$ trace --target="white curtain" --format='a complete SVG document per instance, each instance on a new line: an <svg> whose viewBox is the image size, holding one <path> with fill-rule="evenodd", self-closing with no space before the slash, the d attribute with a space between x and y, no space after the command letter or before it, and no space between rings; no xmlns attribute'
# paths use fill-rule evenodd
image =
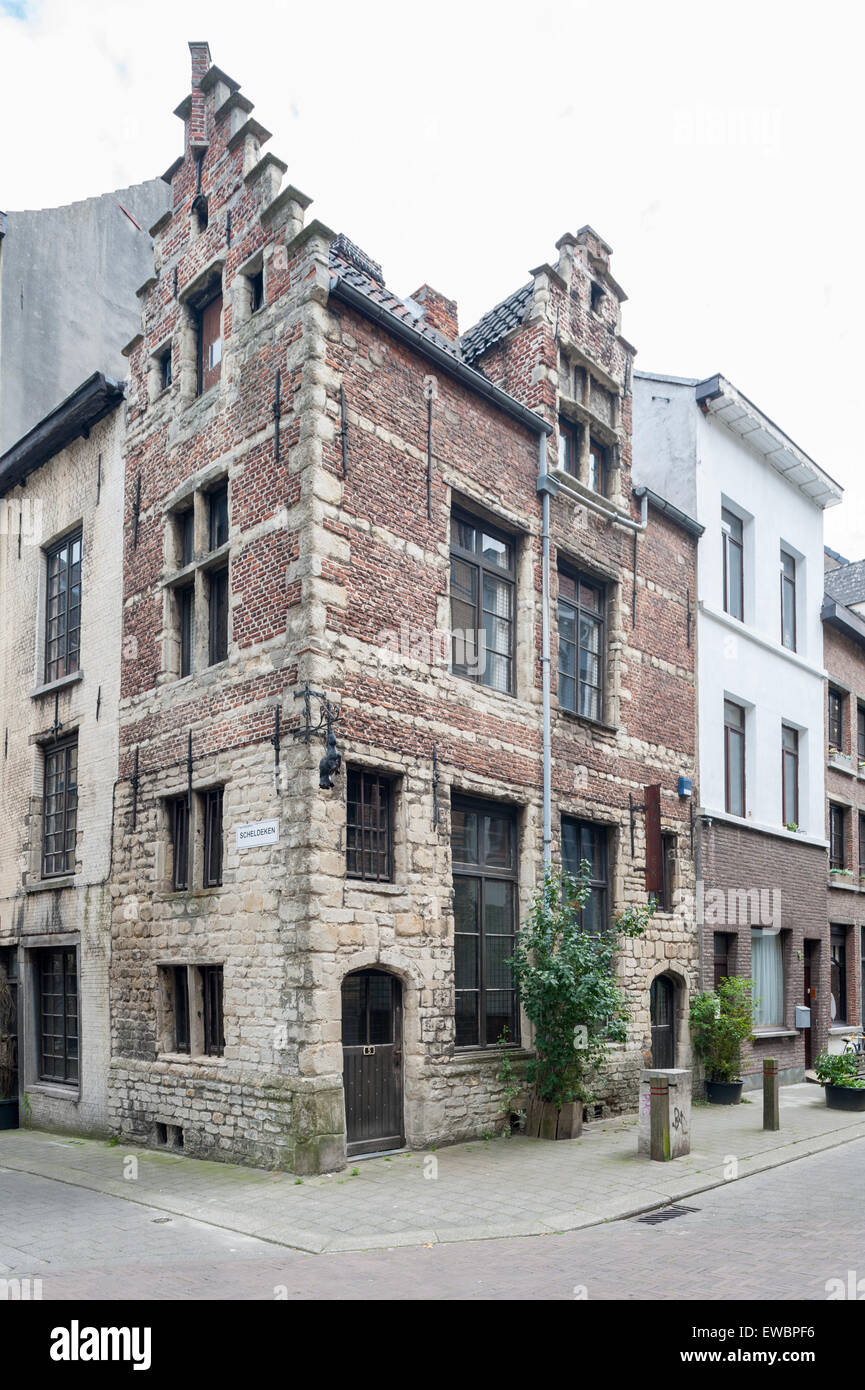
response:
<svg viewBox="0 0 865 1390"><path fill-rule="evenodd" d="M781 1025L784 1021L784 982L781 938L779 934L767 934L752 930L752 975L754 987L754 997L758 1001L755 1013L755 1025L760 1026Z"/></svg>

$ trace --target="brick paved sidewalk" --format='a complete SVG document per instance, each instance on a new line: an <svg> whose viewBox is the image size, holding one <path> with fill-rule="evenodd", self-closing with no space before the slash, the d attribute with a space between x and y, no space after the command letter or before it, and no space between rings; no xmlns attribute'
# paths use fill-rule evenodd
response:
<svg viewBox="0 0 865 1390"><path fill-rule="evenodd" d="M358 1161L344 1172L296 1181L293 1176L189 1158L181 1155L27 1130L0 1133L0 1167L27 1172L151 1206L223 1228L314 1253L426 1244L568 1231L634 1215L865 1136L864 1116L827 1110L822 1088L807 1084L781 1089L781 1132L762 1132L762 1094L752 1091L740 1107L695 1107L692 1116L692 1153L665 1165L637 1156L636 1115L589 1124L578 1141L552 1142L510 1137Z"/></svg>

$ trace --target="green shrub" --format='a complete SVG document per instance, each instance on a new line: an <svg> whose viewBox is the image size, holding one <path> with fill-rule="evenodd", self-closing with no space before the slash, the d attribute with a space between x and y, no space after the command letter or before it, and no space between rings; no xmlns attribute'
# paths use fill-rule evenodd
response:
<svg viewBox="0 0 865 1390"><path fill-rule="evenodd" d="M700 992L693 997L690 1010L690 1022L692 1042L697 1055L703 1059L708 1081L735 1082L741 1078L743 1044L751 1039L753 1030L753 1013L757 1002L753 997L753 982L739 975L720 980L717 991Z"/></svg>
<svg viewBox="0 0 865 1390"><path fill-rule="evenodd" d="M859 1058L853 1053L831 1054L824 1052L817 1057L814 1070L821 1085L829 1085L846 1088L860 1089L865 1088L865 1079L859 1073Z"/></svg>
<svg viewBox="0 0 865 1390"><path fill-rule="evenodd" d="M543 886L536 894L530 916L518 935L513 957L508 960L524 1011L534 1027L535 1056L527 1066L527 1081L538 1099L560 1107L568 1102L589 1100L588 1077L601 1065L611 1043L627 1041L628 1002L615 977L615 955L622 938L641 935L654 912L654 904L626 908L611 929L594 935L583 928L580 914L590 895L591 865L582 861L579 878L547 868Z"/></svg>

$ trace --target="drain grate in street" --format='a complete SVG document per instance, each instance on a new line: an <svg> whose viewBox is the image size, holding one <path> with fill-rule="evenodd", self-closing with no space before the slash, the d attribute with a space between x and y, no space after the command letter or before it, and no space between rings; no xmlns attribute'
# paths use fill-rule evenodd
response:
<svg viewBox="0 0 865 1390"><path fill-rule="evenodd" d="M674 1219L679 1216L698 1211L700 1209L686 1206L670 1206L659 1211L637 1218L640 1223L653 1225L657 1224Z"/></svg>

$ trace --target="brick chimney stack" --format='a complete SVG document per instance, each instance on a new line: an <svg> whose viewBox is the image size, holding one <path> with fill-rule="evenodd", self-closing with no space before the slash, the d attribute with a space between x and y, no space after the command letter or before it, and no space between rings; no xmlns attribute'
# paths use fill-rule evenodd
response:
<svg viewBox="0 0 865 1390"><path fill-rule="evenodd" d="M206 108L205 95L200 89L201 80L211 65L211 56L208 42L189 42L191 58L191 104L188 127L190 147L203 147L207 145L206 124Z"/></svg>
<svg viewBox="0 0 865 1390"><path fill-rule="evenodd" d="M411 297L423 310L425 323L439 331L449 342L456 342L459 336L457 301L448 299L425 283Z"/></svg>

